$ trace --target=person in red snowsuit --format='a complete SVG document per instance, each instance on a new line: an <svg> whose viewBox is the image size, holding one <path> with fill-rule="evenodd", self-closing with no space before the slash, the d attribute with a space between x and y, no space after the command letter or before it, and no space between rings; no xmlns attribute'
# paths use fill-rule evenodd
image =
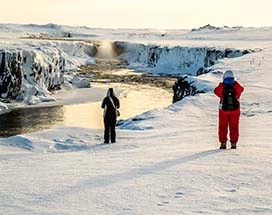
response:
<svg viewBox="0 0 272 215"><path fill-rule="evenodd" d="M239 99L244 89L238 81L235 81L233 73L231 70L228 70L224 73L223 78L223 82L220 82L216 88L214 90L215 95L219 97L220 98L219 113L219 119L218 132L219 140L221 144L220 149L226 149L226 145L228 138L228 129L229 131L229 136L231 144L231 149L236 149L236 145L238 141L239 137L239 126L240 110ZM223 110L222 107L223 96L224 86L224 85L228 84L233 84L238 104L236 108L232 110Z"/></svg>

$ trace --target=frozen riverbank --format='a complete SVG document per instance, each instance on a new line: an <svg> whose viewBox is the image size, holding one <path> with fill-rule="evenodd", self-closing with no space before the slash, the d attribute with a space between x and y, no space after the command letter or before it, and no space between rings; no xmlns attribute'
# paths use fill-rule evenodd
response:
<svg viewBox="0 0 272 215"><path fill-rule="evenodd" d="M141 85L129 85L114 83L116 84L93 84L93 87L85 89L83 88L65 91L61 91L54 95L56 101L53 102L41 103L37 105L27 106L17 108L9 113L0 115L0 121L5 123L0 123L0 137L6 137L38 131L46 129L55 128L66 126L71 126L98 129L103 129L103 112L101 108L101 102L104 97L109 86L114 87L115 91L120 99L121 107L120 109L121 113L119 120L125 120L152 109L165 107L171 104L172 100L172 94L163 89Z"/></svg>

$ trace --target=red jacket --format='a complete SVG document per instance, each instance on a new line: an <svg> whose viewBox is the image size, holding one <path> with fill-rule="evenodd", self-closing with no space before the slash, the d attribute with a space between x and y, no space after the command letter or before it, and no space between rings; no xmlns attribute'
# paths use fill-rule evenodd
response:
<svg viewBox="0 0 272 215"><path fill-rule="evenodd" d="M219 130L218 128L219 141L222 143L227 141L228 139L227 135L229 129L230 135L230 141L234 143L237 143L239 136L239 126L240 108L237 109L232 111L226 111L222 109L219 109ZM219 97L221 102L223 95L223 84L222 82L218 84L218 85L214 90L215 95ZM234 88L236 92L237 99L239 99L244 89L237 81L235 81Z"/></svg>
<svg viewBox="0 0 272 215"><path fill-rule="evenodd" d="M241 95L244 90L243 86L240 85L239 82L235 81L234 88L236 93L237 99L239 99ZM223 94L223 84L221 81L216 88L214 90L215 95L217 95L220 99L221 100L222 100Z"/></svg>

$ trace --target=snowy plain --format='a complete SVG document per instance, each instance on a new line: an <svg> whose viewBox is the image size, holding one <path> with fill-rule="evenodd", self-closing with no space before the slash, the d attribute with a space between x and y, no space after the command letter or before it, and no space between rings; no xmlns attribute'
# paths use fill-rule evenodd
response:
<svg viewBox="0 0 272 215"><path fill-rule="evenodd" d="M272 75L272 45L271 41L272 28L252 28L234 31L228 30L219 32L210 31L189 33L185 30L172 32L164 42L154 31L137 30L133 33L124 34L123 30L93 29L95 39L128 39L120 37L128 36L133 40L141 40L170 44L185 43L191 45L241 46L249 48L261 48L262 51L231 59L224 59L212 67L215 71L197 77L210 90L204 94L188 97L181 101L161 109L153 109L125 121L117 130L117 144L103 145L103 129L89 129L74 127L64 127L0 139L0 214L32 214L55 215L80 214L185 214L272 214L272 137L271 133L272 117ZM222 74L227 69L232 69L237 79L245 88L241 101L240 138L237 150L220 150L217 136L218 100L212 90L222 78ZM18 30L10 34L10 25L1 38L8 47L12 43L25 44L17 41ZM87 37L86 28L74 30ZM92 93L84 98L94 98ZM69 97L69 103L73 102L73 98ZM78 96L74 96L75 102Z"/></svg>

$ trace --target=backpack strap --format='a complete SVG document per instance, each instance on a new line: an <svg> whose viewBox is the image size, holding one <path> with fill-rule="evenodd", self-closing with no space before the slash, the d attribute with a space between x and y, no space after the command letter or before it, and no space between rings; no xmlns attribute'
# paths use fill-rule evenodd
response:
<svg viewBox="0 0 272 215"><path fill-rule="evenodd" d="M121 116L120 115L120 112L119 111L116 107L114 103L112 98L110 96L109 98L115 110L116 116L117 117Z"/></svg>
<svg viewBox="0 0 272 215"><path fill-rule="evenodd" d="M114 108L116 109L116 107L114 103L112 98L109 96L109 98Z"/></svg>

